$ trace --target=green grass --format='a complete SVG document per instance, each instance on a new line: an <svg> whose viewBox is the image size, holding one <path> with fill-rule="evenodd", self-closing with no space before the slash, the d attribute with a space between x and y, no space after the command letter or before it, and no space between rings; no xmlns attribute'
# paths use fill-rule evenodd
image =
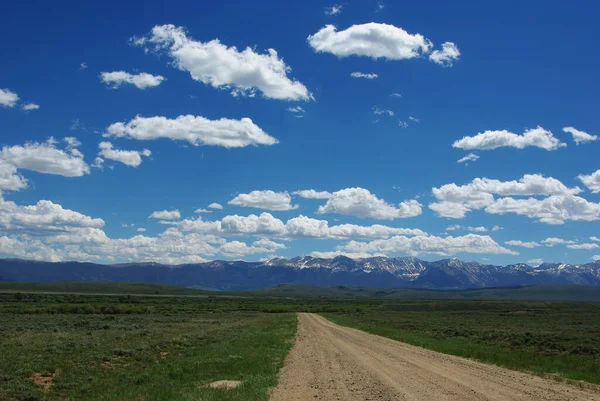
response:
<svg viewBox="0 0 600 401"><path fill-rule="evenodd" d="M57 315L39 314L34 315L2 314L0 332L0 400L203 400L266 400L268 387L276 384L276 374L291 346L291 341L296 329L296 319L294 314L270 314L246 312L225 312L225 313L102 315L61 314ZM240 380L244 383L238 388L231 390L205 388L204 385L217 380ZM47 376L55 374L50 390L46 392L34 385L32 377L35 372Z"/></svg>
<svg viewBox="0 0 600 401"><path fill-rule="evenodd" d="M498 302L486 301L396 301L360 312L338 313L322 313L325 317L336 323L437 351L470 358L514 369L545 375L549 374L565 378L600 384L600 305L583 303Z"/></svg>

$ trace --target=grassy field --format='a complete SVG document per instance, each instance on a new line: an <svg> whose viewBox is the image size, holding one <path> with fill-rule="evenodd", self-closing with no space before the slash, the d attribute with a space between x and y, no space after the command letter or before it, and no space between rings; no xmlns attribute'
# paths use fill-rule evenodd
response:
<svg viewBox="0 0 600 401"><path fill-rule="evenodd" d="M435 290L403 288L399 289L368 287L345 286L325 287L302 285L283 284L272 288L250 291L228 292L201 290L162 284L133 283L85 282L58 282L30 283L0 282L0 292L84 293L97 294L165 295L213 296L300 298L370 298L393 299L442 299L465 300L519 300L600 302L600 286L564 285L540 285L516 287L458 290Z"/></svg>
<svg viewBox="0 0 600 401"><path fill-rule="evenodd" d="M277 372L290 348L296 329L295 311L320 313L335 322L443 352L472 358L538 374L548 374L600 384L600 304L577 302L485 301L469 300L411 300L380 297L338 295L347 288L336 287L334 296L326 296L321 289L294 296L267 296L251 293L218 295L212 294L168 295L169 287L139 284L119 285L114 288L103 284L94 288L102 294L93 294L84 286L69 286L70 293L58 293L50 286L36 292L24 292L24 287L5 289L0 297L0 400L201 400L267 400L268 387L275 385ZM207 384L218 380L241 380L243 385L233 390L206 388ZM117 290L127 291L131 294L110 295Z"/></svg>
<svg viewBox="0 0 600 401"><path fill-rule="evenodd" d="M251 312L201 312L197 313L144 313L111 315L103 314L0 314L0 400L204 400L266 400L268 388L276 384L276 374L291 346L291 341L296 329L295 314L271 314ZM218 380L241 380L241 386L232 390L206 388L207 384Z"/></svg>
<svg viewBox="0 0 600 401"><path fill-rule="evenodd" d="M550 375L600 384L600 305L591 303L565 303L482 301L396 301L365 309L359 312L323 313L325 317L337 323L445 353L472 358L510 368L545 375Z"/></svg>

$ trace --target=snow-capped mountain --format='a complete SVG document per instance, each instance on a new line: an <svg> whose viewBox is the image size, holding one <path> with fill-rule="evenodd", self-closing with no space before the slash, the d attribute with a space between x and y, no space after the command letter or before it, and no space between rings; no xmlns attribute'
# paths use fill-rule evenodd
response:
<svg viewBox="0 0 600 401"><path fill-rule="evenodd" d="M355 259L341 256L331 259L316 258L307 256L288 259L277 258L262 262L224 261L220 260L205 263L171 266L148 262L114 265L105 265L89 263L65 262L52 263L10 259L0 260L0 281L99 281L160 283L226 290L236 290L265 288L285 283L328 286L339 285L368 286L394 288L417 288L456 289L544 284L573 284L600 285L600 261L579 265L559 263L545 263L536 267L525 264L499 266L449 259L430 262L411 257L386 258L378 257Z"/></svg>

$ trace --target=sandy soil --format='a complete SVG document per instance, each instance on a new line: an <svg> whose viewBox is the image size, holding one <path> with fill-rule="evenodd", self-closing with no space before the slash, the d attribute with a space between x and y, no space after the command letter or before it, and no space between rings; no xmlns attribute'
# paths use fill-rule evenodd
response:
<svg viewBox="0 0 600 401"><path fill-rule="evenodd" d="M319 400L362 400L461 400L600 400L600 386L579 387L457 357L439 353L334 324L320 316L312 314L299 314L299 327L295 345L288 356L279 376L279 384L271 393L270 401Z"/></svg>

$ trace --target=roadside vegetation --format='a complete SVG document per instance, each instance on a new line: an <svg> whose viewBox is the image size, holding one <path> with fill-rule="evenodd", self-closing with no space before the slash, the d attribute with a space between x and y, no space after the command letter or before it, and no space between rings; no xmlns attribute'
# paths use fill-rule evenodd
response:
<svg viewBox="0 0 600 401"><path fill-rule="evenodd" d="M384 304L357 312L349 311L345 313L322 313L325 317L336 323L444 353L466 357L509 368L547 376L585 381L600 384L600 304L502 301L399 301Z"/></svg>
<svg viewBox="0 0 600 401"><path fill-rule="evenodd" d="M94 294L88 285L61 284L31 291L23 285L0 291L0 400L36 401L43 400L265 400L287 353L291 347L297 321L294 312L319 313L337 323L435 350L534 373L586 381L600 384L600 303L569 302L447 300L412 300L363 296L343 296L338 293L350 289L335 287L334 296L327 296L322 289L299 293L296 287L290 296L266 296L262 293L213 294L174 287L138 284L96 285ZM222 380L240 381L241 385L230 390L206 387L211 383ZM70 292L59 293L60 288L68 288Z"/></svg>

